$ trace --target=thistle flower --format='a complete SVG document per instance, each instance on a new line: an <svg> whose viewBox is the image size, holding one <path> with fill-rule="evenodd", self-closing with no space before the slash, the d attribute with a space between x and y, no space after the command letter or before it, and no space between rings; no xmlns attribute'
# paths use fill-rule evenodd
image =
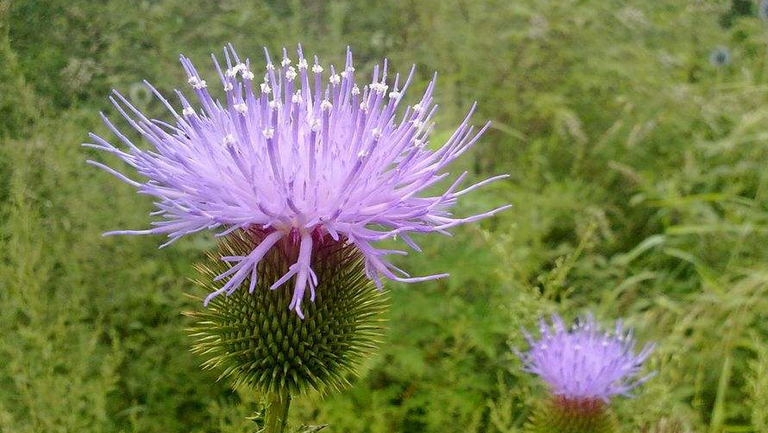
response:
<svg viewBox="0 0 768 433"><path fill-rule="evenodd" d="M361 88L356 82L351 52L347 50L345 66L340 72L331 65L326 79L316 56L311 66L299 45L295 67L285 50L278 66L266 55L266 71L262 83L256 83L250 60L241 60L230 45L224 51L226 69L213 59L225 96L223 101L215 100L208 91L208 85L186 56L180 59L198 103L194 104L176 90L181 107L180 113L150 83L144 82L174 117L172 123L149 119L117 92L110 98L119 112L154 149L140 149L102 114L104 122L126 147L119 148L93 133L91 147L115 155L136 170L142 180L134 180L101 162L87 161L155 199L159 218L150 229L113 231L104 234L166 234L170 240L163 247L184 236L204 230L220 229L219 236L255 229L265 233L253 250L239 255L221 257L232 266L215 277L215 281L228 280L204 299L206 306L216 295L233 293L247 281L251 293L258 283L258 264L282 241L297 246L288 270L268 286L274 290L293 279L293 292L288 307L303 318L302 301L315 299L318 282L317 270L312 267L312 255L319 238L352 244L363 256L365 275L381 288L381 278L410 283L440 278L448 274L413 277L391 264L385 257L406 252L376 248L377 241L398 236L415 251L420 251L411 234L435 232L445 234L449 228L493 215L508 206L466 217L455 217L449 212L463 194L506 176L496 176L460 189L468 173L461 173L446 190L431 196L425 191L450 175L444 169L476 143L489 124L477 130L469 124L475 105L448 140L440 146L427 146L437 107L433 104L434 78L418 103L396 113L413 76L414 68L403 81L399 75L389 82L387 62L373 69L372 81Z"/></svg>
<svg viewBox="0 0 768 433"><path fill-rule="evenodd" d="M636 342L633 337L633 330L625 331L621 321L617 322L613 333L603 331L592 315L583 316L569 331L560 316L552 315L552 328L542 319L539 327L541 334L541 340L535 341L532 336L526 333L526 337L531 347L528 353L521 355L525 370L541 377L547 384L554 395L573 400L585 399L609 401L612 396L619 395L628 396L631 391L649 379L653 374L637 379L643 363L653 350L653 344L647 344L639 353L635 354Z"/></svg>
<svg viewBox="0 0 768 433"><path fill-rule="evenodd" d="M617 322L613 333L604 332L591 314L584 316L569 331L560 316L552 315L552 327L543 320L540 321L541 338L537 341L526 332L526 337L531 347L527 353L519 354L526 370L541 377L547 384L552 396L535 410L527 430L532 433L558 431L563 433L598 432L614 432L617 428L615 418L607 406L612 396L619 395L629 396L632 390L649 379L653 374L638 378L643 363L653 349L653 344L647 344L639 353L635 353L636 342L632 330L625 331L621 321Z"/></svg>
<svg viewBox="0 0 768 433"><path fill-rule="evenodd" d="M761 20L766 21L768 21L768 0L763 0L759 3L758 8L758 16Z"/></svg>
<svg viewBox="0 0 768 433"><path fill-rule="evenodd" d="M710 54L710 62L713 66L718 67L723 67L729 65L731 61L731 53L729 49L725 47L716 47Z"/></svg>

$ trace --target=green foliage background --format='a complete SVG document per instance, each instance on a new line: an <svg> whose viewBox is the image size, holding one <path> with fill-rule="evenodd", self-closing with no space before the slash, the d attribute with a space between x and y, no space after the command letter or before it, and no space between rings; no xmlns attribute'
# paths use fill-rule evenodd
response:
<svg viewBox="0 0 768 433"><path fill-rule="evenodd" d="M158 252L159 238L100 238L103 230L146 227L151 201L83 162L88 157L102 158L80 147L88 131L106 133L97 111L110 112L106 95L116 87L157 117L165 114L140 85L145 77L166 92L185 82L176 58L182 51L210 75L206 56L228 42L257 60L263 44L274 50L300 42L326 62L340 63L347 43L353 48L361 72L387 55L398 71L417 63L419 88L438 70L439 135L448 133L475 99L481 102L476 122L491 118L495 125L464 163L476 178L509 171L511 179L468 196L459 209L464 214L507 202L516 206L493 220L455 230L454 238L424 238L425 253L406 258L403 265L419 274L449 270L451 279L409 286L392 284L387 345L368 362L357 385L342 394L298 400L291 412L295 423L330 423L333 432L519 432L543 386L523 372L508 346L524 346L519 329L532 326L539 315L557 311L570 319L589 309L606 321L625 316L641 339L660 342L650 366L660 372L637 397L616 402L626 432L646 431L654 425L679 424L684 432L768 432L768 190L768 24L757 18L757 3L746 0L551 0L235 1L1 0L0 5L0 422L1 432L252 432L255 426L245 418L256 408L257 397L215 381L215 373L200 371L183 328L190 324L180 313L195 306L185 296L195 264L214 243L201 235ZM719 45L731 49L732 63L718 68L709 63L709 53Z"/></svg>

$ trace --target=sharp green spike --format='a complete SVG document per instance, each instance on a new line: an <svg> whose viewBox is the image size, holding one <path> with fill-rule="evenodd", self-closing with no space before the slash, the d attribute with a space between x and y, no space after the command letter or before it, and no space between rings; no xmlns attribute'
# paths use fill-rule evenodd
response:
<svg viewBox="0 0 768 433"><path fill-rule="evenodd" d="M248 292L249 281L229 296L214 297L207 307L186 314L196 322L188 331L195 341L191 351L207 358L202 368L221 370L221 378L229 378L234 386L247 384L258 392L300 395L312 390L331 391L349 383L360 360L376 348L382 333L382 315L387 306L386 295L378 291L365 276L362 256L353 245L340 242L332 246L325 245L313 253L313 265L318 277L315 301L310 301L308 292L302 303L304 320L288 308L292 297L292 281L276 290L268 290L272 283L286 273L290 264L284 251L274 248L260 264L258 270L259 278L253 293ZM209 263L197 267L203 275L196 283L202 296L218 288L211 283L212 277L225 271L231 266L218 258L223 255L246 256L257 244L246 232L238 232L221 241L219 254L209 256Z"/></svg>

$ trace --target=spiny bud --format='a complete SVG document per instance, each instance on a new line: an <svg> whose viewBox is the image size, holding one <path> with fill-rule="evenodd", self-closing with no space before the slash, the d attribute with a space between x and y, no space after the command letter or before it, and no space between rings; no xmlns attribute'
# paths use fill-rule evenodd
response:
<svg viewBox="0 0 768 433"><path fill-rule="evenodd" d="M264 394L297 395L312 390L329 391L347 386L359 360L377 346L382 327L382 314L386 307L386 298L366 276L363 256L357 248L343 239L333 240L330 235L313 234L312 268L316 272L317 284L313 292L314 302L305 302L303 319L288 308L292 301L292 291L283 289L270 290L270 286L287 273L299 253L299 241L293 236L287 236L267 254L257 267L258 278L251 290L233 290L229 296L215 296L206 308L187 314L196 321L190 332L195 341L192 351L207 357L202 368L221 370L220 378L231 378L235 387L246 385ZM214 289L212 278L230 269L230 264L222 259L250 254L267 234L258 228L232 233L221 242L219 254L210 254L208 263L197 266L203 278L196 282L206 293Z"/></svg>
<svg viewBox="0 0 768 433"><path fill-rule="evenodd" d="M596 399L570 399L558 396L541 403L534 411L526 427L526 433L613 433L618 432L618 424L614 414L602 400Z"/></svg>

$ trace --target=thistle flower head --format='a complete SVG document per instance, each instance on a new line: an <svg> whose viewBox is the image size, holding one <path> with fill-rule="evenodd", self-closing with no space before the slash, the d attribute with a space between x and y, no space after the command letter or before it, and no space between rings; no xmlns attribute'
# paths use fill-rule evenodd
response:
<svg viewBox="0 0 768 433"><path fill-rule="evenodd" d="M416 252L419 248L410 235L417 233L445 233L452 227L493 215L505 207L466 217L455 217L449 212L463 194L505 176L498 176L461 188L467 173L459 174L447 188L432 196L425 191L448 177L447 166L473 146L488 126L476 130L469 122L474 106L449 139L440 146L426 147L436 111L433 94L436 85L433 78L417 104L397 112L415 69L404 79L397 74L392 81L386 62L374 68L370 84L357 84L351 53L348 49L343 70L321 66L316 58L311 62L298 47L295 65L284 49L282 60L276 63L266 54L266 71L260 83L249 59L242 60L230 46L224 50L224 67L214 58L220 84L204 80L187 57L180 57L196 102L176 91L181 109L177 111L153 86L146 84L174 117L170 123L148 118L116 91L111 99L118 111L152 148L148 151L138 147L105 117L104 121L123 144L120 148L93 134L90 146L120 158L137 172L141 180L134 180L100 162L88 161L155 199L157 220L150 229L113 231L106 234L167 234L170 243L185 235L208 229L220 229L220 235L255 228L266 234L247 254L226 258L233 266L215 278L228 280L205 299L206 304L219 294L231 294L250 277L250 291L254 290L259 264L270 250L286 239L297 248L290 268L269 287L273 290L293 280L293 291L289 307L303 317L301 306L306 297L314 299L318 276L310 264L316 241L328 237L353 244L364 258L365 275L380 287L382 277L408 283L440 278L448 274L412 277L389 262L387 256L406 252L376 248L377 241L398 236ZM208 90L219 86L224 92L223 100L214 99Z"/></svg>
<svg viewBox="0 0 768 433"><path fill-rule="evenodd" d="M617 395L629 395L630 391L649 379L653 374L637 379L642 365L653 349L653 344L647 344L639 353L635 353L636 342L632 330L625 331L621 321L617 322L613 332L604 332L591 314L584 316L571 329L567 329L562 319L556 315L552 315L552 327L542 319L540 323L541 338L537 341L526 333L530 348L526 354L520 354L525 370L540 376L547 384L552 394L568 401L599 401L608 402L611 397Z"/></svg>
<svg viewBox="0 0 768 433"><path fill-rule="evenodd" d="M761 20L766 21L768 21L768 0L761 0L758 6L758 16Z"/></svg>

